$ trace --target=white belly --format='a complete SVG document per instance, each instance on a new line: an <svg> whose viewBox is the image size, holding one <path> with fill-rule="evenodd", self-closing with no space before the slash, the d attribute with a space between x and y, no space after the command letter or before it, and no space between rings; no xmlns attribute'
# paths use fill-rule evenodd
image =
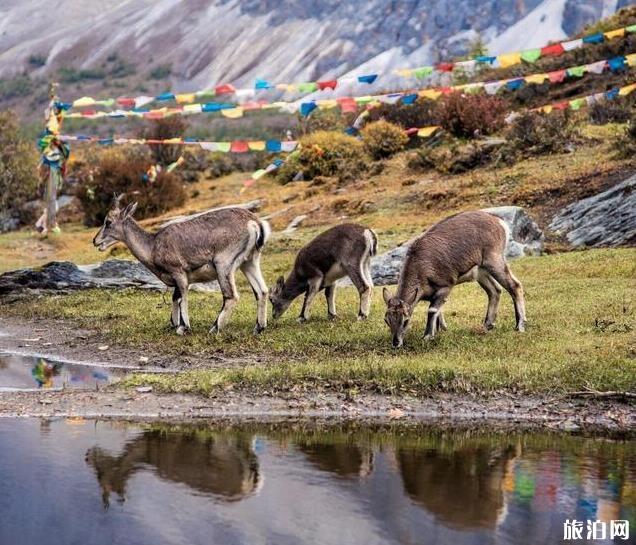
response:
<svg viewBox="0 0 636 545"><path fill-rule="evenodd" d="M327 272L324 278L323 282L323 286L330 286L336 282L339 279L345 276L346 274L345 270L339 262L336 262Z"/></svg>

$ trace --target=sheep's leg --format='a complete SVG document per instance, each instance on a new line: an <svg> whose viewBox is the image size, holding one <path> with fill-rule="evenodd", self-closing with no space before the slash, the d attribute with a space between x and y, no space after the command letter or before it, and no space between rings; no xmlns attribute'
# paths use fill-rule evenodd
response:
<svg viewBox="0 0 636 545"><path fill-rule="evenodd" d="M241 269L246 277L254 293L257 303L257 318L254 333L257 334L261 333L267 326L267 299L268 289L262 274L260 266L260 253L256 252L253 256L241 265Z"/></svg>
<svg viewBox="0 0 636 545"><path fill-rule="evenodd" d="M175 290L173 294L173 310L171 320L177 323L176 333L180 335L184 335L190 332L190 327L188 307L188 283L187 278L179 276L181 277L175 278ZM176 298L176 306L175 303L175 296Z"/></svg>
<svg viewBox="0 0 636 545"><path fill-rule="evenodd" d="M325 295L327 303L328 311L328 316L331 321L337 318L336 306L335 299L336 290L336 286L337 285L333 284L325 287Z"/></svg>
<svg viewBox="0 0 636 545"><path fill-rule="evenodd" d="M298 319L298 322L302 323L307 321L309 316L309 310L312 304L315 297L318 293L322 284L323 278L322 276L316 276L308 282L309 286L306 292L302 308L301 313Z"/></svg>
<svg viewBox="0 0 636 545"><path fill-rule="evenodd" d="M487 294L488 298L488 305L486 315L484 322L484 328L487 330L494 328L502 289L499 285L487 271L480 268L477 277L477 281Z"/></svg>
<svg viewBox="0 0 636 545"><path fill-rule="evenodd" d="M373 285L370 274L365 266L365 261L361 261L358 266L345 266L345 269L352 282L359 292L360 302L358 316L358 320L365 320L368 318L370 311Z"/></svg>
<svg viewBox="0 0 636 545"><path fill-rule="evenodd" d="M450 288L442 288L437 290L433 296L428 310L426 327L424 337L426 339L433 339L437 333L438 325L443 306L450 292Z"/></svg>
<svg viewBox="0 0 636 545"><path fill-rule="evenodd" d="M175 328L179 326L180 322L180 318L179 301L181 296L178 287L175 286L172 295L172 307L170 321L171 325Z"/></svg>
<svg viewBox="0 0 636 545"><path fill-rule="evenodd" d="M447 324L445 320L443 312L441 310L438 314L437 323L437 328L443 331L445 331L448 329Z"/></svg>
<svg viewBox="0 0 636 545"><path fill-rule="evenodd" d="M235 269L230 267L224 269L217 267L218 274L217 278L223 298L223 304L221 310L209 332L213 334L220 332L225 326L230 318L231 314L239 299L239 295L235 285Z"/></svg>
<svg viewBox="0 0 636 545"><path fill-rule="evenodd" d="M526 316L525 313L525 300L522 285L512 273L503 258L492 263L485 263L484 267L491 276L510 294L514 304L516 320L516 330L521 332L525 331Z"/></svg>

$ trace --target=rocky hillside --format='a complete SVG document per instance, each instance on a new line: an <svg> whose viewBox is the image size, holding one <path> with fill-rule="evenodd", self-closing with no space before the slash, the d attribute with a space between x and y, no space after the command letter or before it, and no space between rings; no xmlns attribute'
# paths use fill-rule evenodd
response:
<svg viewBox="0 0 636 545"><path fill-rule="evenodd" d="M416 65L464 54L479 35L487 44L491 53L538 45L573 34L592 21L609 15L634 0L391 0L304 0L109 0L4 0L0 5L0 104L16 107L24 113L43 100L44 82L53 74L72 96L87 93L103 95L158 89L188 90L224 81L251 86L256 78L284 81L310 80L354 72L384 71L404 65Z"/></svg>

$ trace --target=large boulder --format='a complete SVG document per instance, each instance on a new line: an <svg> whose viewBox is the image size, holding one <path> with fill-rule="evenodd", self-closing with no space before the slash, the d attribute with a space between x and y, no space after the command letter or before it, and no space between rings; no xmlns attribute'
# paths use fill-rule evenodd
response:
<svg viewBox="0 0 636 545"><path fill-rule="evenodd" d="M485 211L497 216L506 222L509 228L510 237L506 249L506 257L510 259L526 255L540 255L543 248L544 235L536 223L526 213L521 207L513 206L504 206L485 209ZM373 258L371 266L371 274L375 285L388 285L397 283L400 269L411 242L416 239L412 239L384 254Z"/></svg>
<svg viewBox="0 0 636 545"><path fill-rule="evenodd" d="M636 174L626 180L599 194L574 202L563 209L554 217L549 228L557 233L565 236L569 243L576 247L591 247L636 245Z"/></svg>
<svg viewBox="0 0 636 545"><path fill-rule="evenodd" d="M96 264L79 266L70 262L52 262L40 268L28 268L8 272L0 276L0 295L25 290L72 290L102 288L124 288L135 287L139 288L161 290L167 287L142 264L136 261L113 259ZM196 291L218 291L218 282L195 284L190 288Z"/></svg>

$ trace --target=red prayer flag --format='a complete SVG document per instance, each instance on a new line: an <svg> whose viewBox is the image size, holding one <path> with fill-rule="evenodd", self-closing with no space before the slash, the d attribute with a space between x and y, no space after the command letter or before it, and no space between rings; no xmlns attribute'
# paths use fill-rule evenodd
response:
<svg viewBox="0 0 636 545"><path fill-rule="evenodd" d="M448 87L443 87L438 89L442 94L447 95L451 94L455 91L452 88Z"/></svg>
<svg viewBox="0 0 636 545"><path fill-rule="evenodd" d="M163 111L151 111L143 114L144 117L148 119L161 119L165 116Z"/></svg>
<svg viewBox="0 0 636 545"><path fill-rule="evenodd" d="M261 102L257 102L251 101L253 102L247 102L240 105L243 109L244 110L253 110L262 109L262 104Z"/></svg>
<svg viewBox="0 0 636 545"><path fill-rule="evenodd" d="M228 94L232 94L235 92L235 88L230 84L224 84L217 86L215 89L215 94L218 95Z"/></svg>
<svg viewBox="0 0 636 545"><path fill-rule="evenodd" d="M443 63L438 63L435 67L437 71L445 72L449 72L453 71L454 67L454 63L447 63L441 62Z"/></svg>
<svg viewBox="0 0 636 545"><path fill-rule="evenodd" d="M135 99L133 98L121 97L117 99L117 103L122 106L127 107L134 107L135 105Z"/></svg>
<svg viewBox="0 0 636 545"><path fill-rule="evenodd" d="M556 110L564 110L568 108L569 107L569 103L568 101L564 101L556 104L553 104L553 109Z"/></svg>
<svg viewBox="0 0 636 545"><path fill-rule="evenodd" d="M338 98L337 101L340 106L342 112L344 113L357 112L357 107L356 103L354 99L350 97L346 97L342 98Z"/></svg>
<svg viewBox="0 0 636 545"><path fill-rule="evenodd" d="M247 142L245 141L233 141L231 144L230 150L231 152L240 153L248 152L249 150L249 146Z"/></svg>
<svg viewBox="0 0 636 545"><path fill-rule="evenodd" d="M319 90L323 90L328 88L332 90L336 88L337 84L337 80L331 80L327 81L318 81L317 83Z"/></svg>
<svg viewBox="0 0 636 545"><path fill-rule="evenodd" d="M92 109L93 110L89 109L88 110L84 110L80 113L82 113L82 116L92 116L96 114L96 110Z"/></svg>
<svg viewBox="0 0 636 545"><path fill-rule="evenodd" d="M558 71L549 72L548 75L549 79L551 83L559 83L563 82L566 76L566 70L556 70Z"/></svg>
<svg viewBox="0 0 636 545"><path fill-rule="evenodd" d="M561 43L551 45L541 48L541 56L558 56L564 53L564 49Z"/></svg>

